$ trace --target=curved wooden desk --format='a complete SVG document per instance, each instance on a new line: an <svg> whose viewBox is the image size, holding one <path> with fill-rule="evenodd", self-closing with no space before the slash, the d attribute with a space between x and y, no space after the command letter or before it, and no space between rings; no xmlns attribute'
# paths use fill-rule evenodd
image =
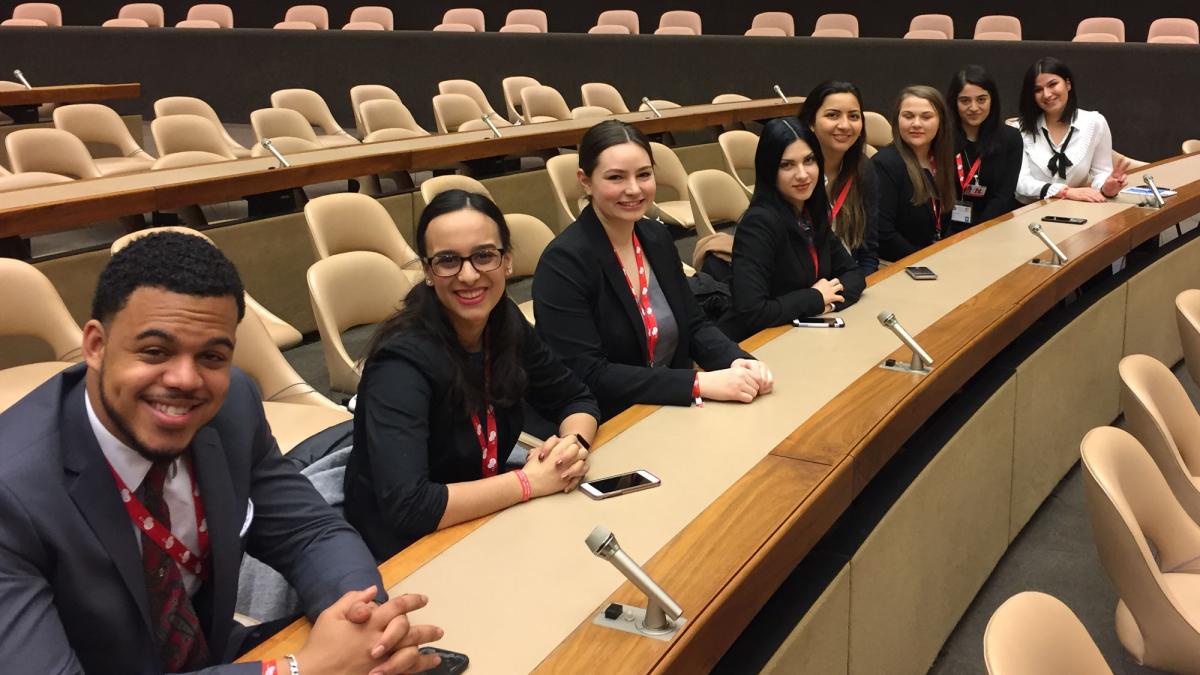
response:
<svg viewBox="0 0 1200 675"><path fill-rule="evenodd" d="M1161 211L1118 203L1040 202L931 246L873 275L861 303L843 312L848 328L836 331L771 329L746 342L777 374L776 392L748 406L710 403L704 409L636 407L602 427L603 451L594 455L594 476L646 467L664 479L660 488L598 503L576 493L541 500L428 536L380 567L392 593L416 591L430 595L431 603L416 619L445 627L444 647L470 654L474 672L702 672L712 666L785 577L913 431L988 361L1062 298L1138 244L1200 211L1200 155L1155 164L1155 179L1180 191ZM688 624L668 643L593 626L592 616L611 601L642 605L640 594L585 549L583 539L597 523L612 529L624 547L684 608ZM883 309L893 310L937 361L931 374L921 377L876 368L882 359L908 357L874 318ZM1075 215L1090 219L1086 226L1043 224L1071 260L1060 270L1026 264L1048 252L1025 228L1045 215ZM245 657L249 660L296 650L308 629L300 621ZM939 282L915 282L896 272L917 260L939 271Z"/></svg>
<svg viewBox="0 0 1200 675"><path fill-rule="evenodd" d="M76 103L135 98L140 97L140 83L122 83L120 84L85 84L46 86L0 91L0 111L6 114L17 124L37 123L38 119L38 106L47 103Z"/></svg>

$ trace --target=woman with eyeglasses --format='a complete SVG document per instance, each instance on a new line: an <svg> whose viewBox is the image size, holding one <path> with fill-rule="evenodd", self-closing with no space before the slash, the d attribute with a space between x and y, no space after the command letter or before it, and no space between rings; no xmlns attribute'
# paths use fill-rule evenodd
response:
<svg viewBox="0 0 1200 675"><path fill-rule="evenodd" d="M952 213L953 230L959 231L1010 212L1019 206L1015 194L1022 161L1023 147L1019 132L1003 122L998 88L992 76L979 65L968 65L952 77L946 96L949 117L955 133L955 181L959 188L959 202Z"/></svg>
<svg viewBox="0 0 1200 675"><path fill-rule="evenodd" d="M529 499L575 489L587 470L588 447L595 438L599 409L583 382L555 358L504 291L512 260L510 232L499 209L486 196L451 189L436 196L420 215L415 242L425 274L425 283L413 287L399 312L382 324L368 345L355 411L354 444L345 475L345 513L378 559L388 558L427 533L496 512ZM560 426L557 434L529 452L524 468L505 472L505 466L523 426L523 401Z"/></svg>
<svg viewBox="0 0 1200 675"><path fill-rule="evenodd" d="M752 357L706 319L688 285L674 241L663 224L645 218L646 210L653 204L656 191L651 148L646 135L622 121L608 120L591 127L580 143L578 176L590 204L544 251L535 273L532 290L537 331L597 397L604 420L637 403L684 406L701 403L705 399L747 402L772 390L773 377L766 366Z"/></svg>

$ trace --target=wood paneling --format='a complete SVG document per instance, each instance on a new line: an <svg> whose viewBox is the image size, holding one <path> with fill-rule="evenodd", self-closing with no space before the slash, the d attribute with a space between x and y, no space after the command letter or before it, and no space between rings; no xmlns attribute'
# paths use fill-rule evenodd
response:
<svg viewBox="0 0 1200 675"><path fill-rule="evenodd" d="M28 90L24 89L0 91L0 107L39 105L46 103L68 103L91 102L136 98L140 96L140 83L122 83L120 84L88 84L34 87Z"/></svg>

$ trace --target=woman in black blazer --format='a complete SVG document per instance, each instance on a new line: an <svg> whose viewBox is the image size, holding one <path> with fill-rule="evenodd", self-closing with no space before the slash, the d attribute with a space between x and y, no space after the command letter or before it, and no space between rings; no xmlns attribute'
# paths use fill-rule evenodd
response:
<svg viewBox="0 0 1200 675"><path fill-rule="evenodd" d="M733 246L732 277L733 312L729 325L734 335L743 338L770 326L784 325L797 318L812 317L856 303L866 285L860 266L829 226L829 202L822 182L823 155L814 131L794 118L777 118L766 123L760 136L755 158L756 182L751 204L739 222Z"/></svg>
<svg viewBox="0 0 1200 675"><path fill-rule="evenodd" d="M587 449L596 432L599 413L595 400L580 380L554 357L505 293L505 279L511 265L511 238L501 212L486 196L451 189L433 199L422 214L416 231L417 245L427 282L412 289L400 311L380 327L368 348L355 411L354 444L345 475L345 513L378 559L386 559L429 532L480 517L529 499L575 488L587 469ZM560 426L558 434L530 451L523 469L501 473L523 427L523 401Z"/></svg>
<svg viewBox="0 0 1200 675"><path fill-rule="evenodd" d="M969 208L957 208L952 215L952 229L957 232L1007 213L1019 207L1015 194L1023 157L1023 144L1019 131L1003 123L998 88L992 76L980 66L969 65L952 77L946 97L951 127L955 132L955 180L961 202Z"/></svg>
<svg viewBox="0 0 1200 675"><path fill-rule="evenodd" d="M563 361L592 389L605 420L636 403L688 405L706 398L747 402L770 391L774 381L769 370L732 342L704 316L688 286L674 242L663 224L643 218L653 202L656 188L649 142L640 131L622 122L610 119L591 128L580 143L579 178L592 203L543 251L532 284L537 331ZM694 363L706 370L697 374Z"/></svg>
<svg viewBox="0 0 1200 675"><path fill-rule="evenodd" d="M896 136L893 144L882 149L872 158L878 177L878 206L879 254L882 259L896 261L950 234L949 226L956 195L954 184L953 135L946 118L946 108L940 92L928 86L910 86L900 92L890 120Z"/></svg>

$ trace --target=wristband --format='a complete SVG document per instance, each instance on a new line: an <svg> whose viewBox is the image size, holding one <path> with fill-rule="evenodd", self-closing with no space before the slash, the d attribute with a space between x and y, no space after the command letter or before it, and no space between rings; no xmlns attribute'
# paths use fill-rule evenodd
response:
<svg viewBox="0 0 1200 675"><path fill-rule="evenodd" d="M261 675L279 675L278 666L277 661L273 659L264 661L261 664Z"/></svg>
<svg viewBox="0 0 1200 675"><path fill-rule="evenodd" d="M528 502L532 494L531 485L526 473L522 470L516 470L514 472L520 484L522 495L521 502Z"/></svg>
<svg viewBox="0 0 1200 675"><path fill-rule="evenodd" d="M703 407L704 405L703 400L700 394L700 388L699 373L697 372L694 378L692 392L693 404L697 407Z"/></svg>
<svg viewBox="0 0 1200 675"><path fill-rule="evenodd" d="M287 658L290 670L290 675L300 675L300 672L296 658L293 654L287 654L286 657Z"/></svg>

